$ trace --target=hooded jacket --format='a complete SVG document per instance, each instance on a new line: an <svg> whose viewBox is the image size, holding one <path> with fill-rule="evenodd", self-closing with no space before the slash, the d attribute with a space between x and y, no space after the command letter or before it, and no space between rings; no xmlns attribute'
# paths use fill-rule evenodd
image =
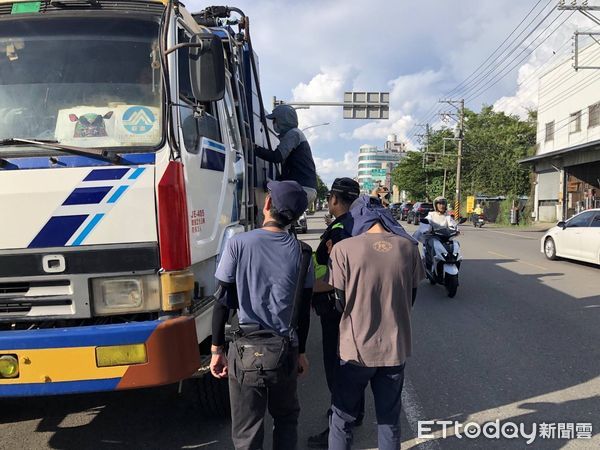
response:
<svg viewBox="0 0 600 450"><path fill-rule="evenodd" d="M317 186L316 170L310 146L302 131L298 127L298 119L297 114L294 108L288 105L278 105L267 118L275 120L274 127L279 136L280 142L274 152L259 146L255 147L255 152L258 157L264 160L275 163L281 163L281 174L279 178L280 181L289 180L297 181L301 186L312 188L316 190Z"/></svg>

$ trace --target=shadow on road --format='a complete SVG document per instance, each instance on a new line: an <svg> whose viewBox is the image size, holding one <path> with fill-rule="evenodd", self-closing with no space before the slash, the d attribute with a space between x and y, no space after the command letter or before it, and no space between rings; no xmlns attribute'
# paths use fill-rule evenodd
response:
<svg viewBox="0 0 600 450"><path fill-rule="evenodd" d="M408 374L422 402L421 409L436 416L420 418L424 420L449 420L464 423L472 421L481 423L497 420L524 423L529 430L532 424L580 422L593 424L593 436L600 434L600 397L597 392L600 387L600 327L600 296L581 298L571 297L544 284L544 278L565 275L561 273L518 274L502 266L517 260L503 259L465 260L461 272L461 285L456 299L447 299L442 287L422 283L415 310L413 335L414 351L407 367ZM457 438L453 436L431 442L444 448L521 448L525 446L524 439L498 440ZM538 439L530 448L558 449L566 446L566 439ZM577 441L584 448L587 441ZM404 441L410 441L410 436L405 435Z"/></svg>
<svg viewBox="0 0 600 450"><path fill-rule="evenodd" d="M49 433L46 446L57 449L190 449L203 448L226 449L232 448L229 436L230 424L228 420L210 419L201 416L191 403L177 395L177 385L171 385L160 388L97 394L50 397L19 400L15 399L2 400L0 404L2 411L0 423L5 423L39 420L35 432L40 433ZM24 445L20 448L34 448L30 445Z"/></svg>

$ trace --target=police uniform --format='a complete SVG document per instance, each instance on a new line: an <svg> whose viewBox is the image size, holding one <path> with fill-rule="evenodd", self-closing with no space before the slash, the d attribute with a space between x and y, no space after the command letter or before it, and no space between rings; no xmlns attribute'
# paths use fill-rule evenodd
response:
<svg viewBox="0 0 600 450"><path fill-rule="evenodd" d="M317 293L313 293L313 307L316 313L320 318L322 329L323 361L328 388L332 393L334 373L336 368L339 364L339 360L337 352L339 333L339 323L341 319L341 313L335 308L334 291L329 292ZM314 254L315 277L320 280L326 275L329 258L329 251L326 243L329 241L334 245L347 238L351 237L352 227L352 221L350 215L347 213L337 218L327 228L325 232L321 237L320 243Z"/></svg>

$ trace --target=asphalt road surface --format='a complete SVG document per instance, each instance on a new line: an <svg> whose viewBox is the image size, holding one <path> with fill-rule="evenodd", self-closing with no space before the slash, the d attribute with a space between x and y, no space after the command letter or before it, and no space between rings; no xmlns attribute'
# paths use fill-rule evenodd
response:
<svg viewBox="0 0 600 450"><path fill-rule="evenodd" d="M458 295L453 299L446 298L444 288L424 282L420 288L413 316L413 354L407 364L402 417L403 449L520 449L526 447L525 438L475 439L465 437L461 429L448 424L445 439L441 424L422 423L423 431L434 436L420 439L417 435L419 421L442 421L483 424L499 420L501 425L512 421L529 435L537 425L536 438L528 448L553 449L600 449L600 267L565 261L548 262L539 251L540 233L464 226L460 238L465 259L461 269ZM228 420L202 417L187 400L177 395L177 385L160 388L126 392L46 398L0 400L0 449L125 449L231 449ZM300 381L299 393L302 409L299 428L300 448L306 448L306 437L324 429L329 398L322 368L320 346L320 325L314 318L308 352L312 366L309 374ZM367 398L367 414L363 426L356 430L354 449L377 449L375 421L371 394ZM559 427L568 436L571 422L576 437L576 423L592 423L591 439L559 439ZM302 237L315 245L324 226L322 213L309 218L309 234ZM540 438L543 428L555 433L555 439ZM270 448L269 425L265 448Z"/></svg>

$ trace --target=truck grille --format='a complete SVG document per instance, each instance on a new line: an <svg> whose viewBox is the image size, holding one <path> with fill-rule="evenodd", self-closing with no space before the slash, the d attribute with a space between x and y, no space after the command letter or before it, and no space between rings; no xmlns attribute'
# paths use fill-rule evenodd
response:
<svg viewBox="0 0 600 450"><path fill-rule="evenodd" d="M13 296L19 294L26 294L29 289L29 283L0 283L0 297Z"/></svg>
<svg viewBox="0 0 600 450"><path fill-rule="evenodd" d="M0 283L0 318L13 317L18 317L26 315L34 308L47 307L55 307L68 306L72 305L71 295L71 284L69 280L49 280L45 281L17 282L4 282Z"/></svg>
<svg viewBox="0 0 600 450"><path fill-rule="evenodd" d="M26 301L20 300L0 300L0 316L4 315L8 315L12 316L21 314L25 314L31 311L32 307L51 306L67 306L72 304L71 299L47 299L43 300Z"/></svg>
<svg viewBox="0 0 600 450"><path fill-rule="evenodd" d="M139 0L107 1L99 0L96 5L88 1L66 1L61 5L60 1L51 4L50 0L43 0L40 11L42 13L52 13L76 10L94 10L105 11L128 12L144 12L156 14L161 14L165 6L161 3ZM13 2L9 3L0 4L0 16L5 15L11 15Z"/></svg>

